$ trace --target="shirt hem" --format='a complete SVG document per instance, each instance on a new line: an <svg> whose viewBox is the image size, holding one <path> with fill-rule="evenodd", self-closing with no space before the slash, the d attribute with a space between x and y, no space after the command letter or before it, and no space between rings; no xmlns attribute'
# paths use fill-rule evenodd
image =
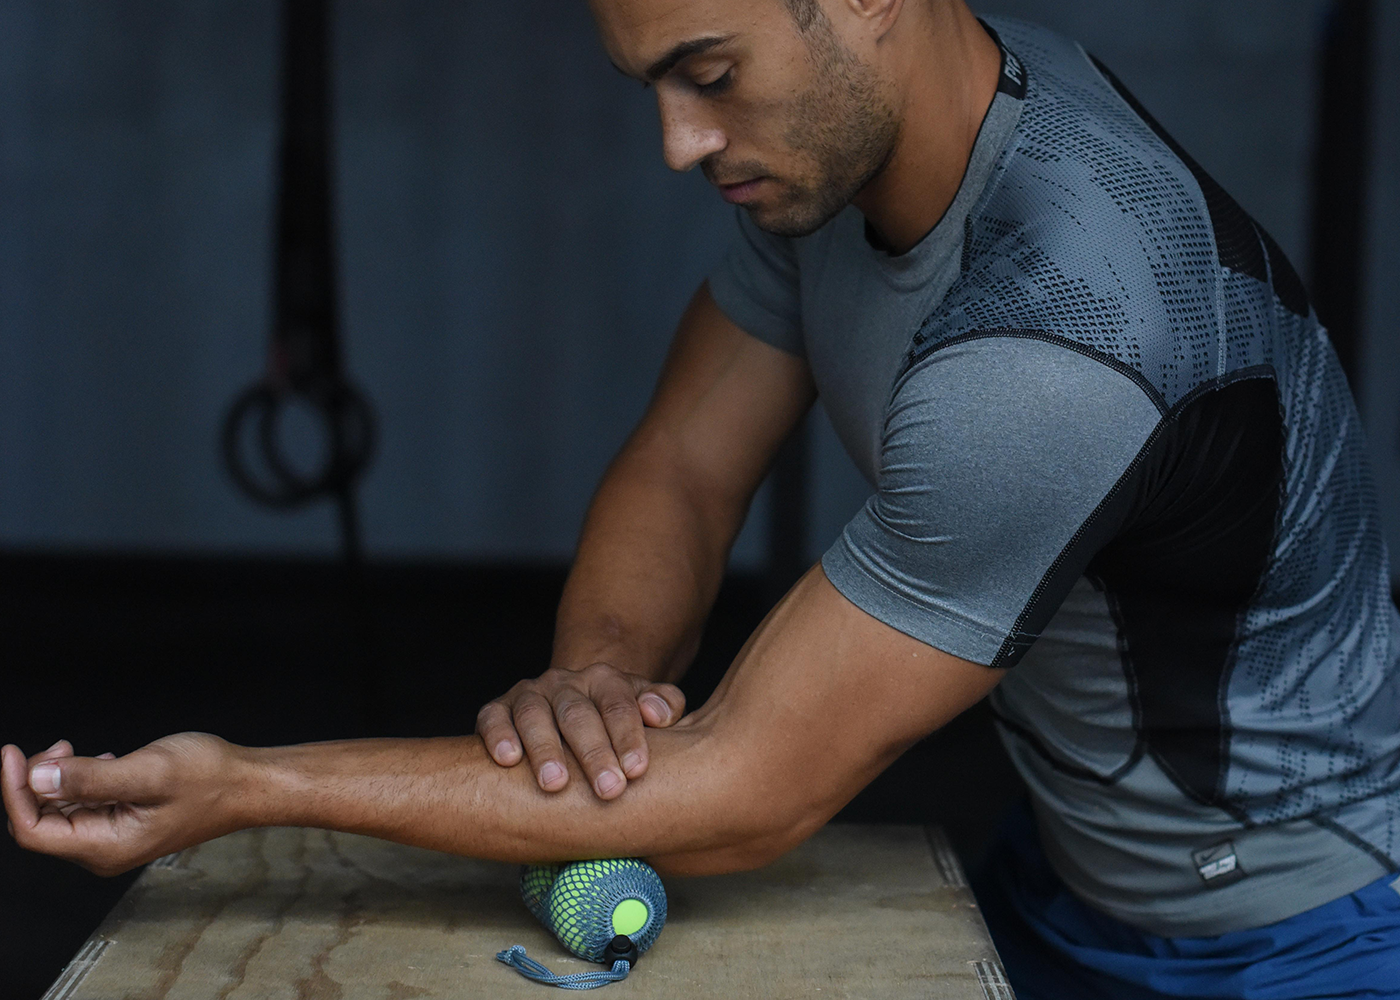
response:
<svg viewBox="0 0 1400 1000"><path fill-rule="evenodd" d="M916 604L870 575L848 554L844 537L822 556L822 567L833 586L859 608L885 624L940 651L988 667L1006 639L978 626L953 618L945 611Z"/></svg>

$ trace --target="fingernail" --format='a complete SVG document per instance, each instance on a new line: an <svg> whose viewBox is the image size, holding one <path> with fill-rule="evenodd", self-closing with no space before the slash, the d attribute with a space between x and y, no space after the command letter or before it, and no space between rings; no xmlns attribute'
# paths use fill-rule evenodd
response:
<svg viewBox="0 0 1400 1000"><path fill-rule="evenodd" d="M512 743L507 740L503 740L495 747L495 756L498 761L507 760L514 756L514 748Z"/></svg>
<svg viewBox="0 0 1400 1000"><path fill-rule="evenodd" d="M552 762L544 764L540 771L540 780L541 784L547 786L556 783L559 779L563 778L565 773L563 768L559 764Z"/></svg>
<svg viewBox="0 0 1400 1000"><path fill-rule="evenodd" d="M634 752L629 752L623 756L621 763L625 774L630 774L640 765L641 761L639 755Z"/></svg>
<svg viewBox="0 0 1400 1000"><path fill-rule="evenodd" d="M651 694L643 696L642 701L652 709L652 710L662 722L669 721L671 713L669 704L663 699L656 695Z"/></svg>
<svg viewBox="0 0 1400 1000"><path fill-rule="evenodd" d="M609 794L620 787L622 782L621 777L611 770L603 772L597 780L597 786L600 793L605 795Z"/></svg>
<svg viewBox="0 0 1400 1000"><path fill-rule="evenodd" d="M33 768L31 772L30 783L32 789L36 792L43 794L55 793L59 790L61 773L58 765L48 764L42 764Z"/></svg>

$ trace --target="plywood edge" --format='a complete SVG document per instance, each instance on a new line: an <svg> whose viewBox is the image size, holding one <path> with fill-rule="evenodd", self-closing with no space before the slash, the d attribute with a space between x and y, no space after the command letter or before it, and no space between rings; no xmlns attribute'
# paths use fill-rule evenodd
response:
<svg viewBox="0 0 1400 1000"><path fill-rule="evenodd" d="M926 825L923 830L936 868L945 885L966 896L966 903L980 911L960 859L943 829L934 825ZM1015 995L998 952L984 921L978 921L984 932L990 957L972 962L973 967L986 1000L1015 1000Z"/></svg>

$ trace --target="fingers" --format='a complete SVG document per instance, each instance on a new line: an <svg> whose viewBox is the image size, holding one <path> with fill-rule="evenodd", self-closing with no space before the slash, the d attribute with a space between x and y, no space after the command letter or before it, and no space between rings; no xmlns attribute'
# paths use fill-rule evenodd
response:
<svg viewBox="0 0 1400 1000"><path fill-rule="evenodd" d="M478 713L477 730L495 762L510 767L526 756L542 790L558 792L568 785L569 775L564 752L566 742L575 754L596 794L603 798L614 798L625 788L626 778L613 750L609 731L594 704L594 699L606 699L612 713L627 712L637 733L631 743L642 743L642 725L631 685L609 667L590 672L551 670L537 680L521 682L502 698L488 704ZM599 686L599 677L608 681Z"/></svg>
<svg viewBox="0 0 1400 1000"><path fill-rule="evenodd" d="M30 829L39 821L39 803L28 785L28 767L25 755L14 745L5 745L0 751L0 787L12 837L19 838L17 831Z"/></svg>
<svg viewBox="0 0 1400 1000"><path fill-rule="evenodd" d="M560 722L565 739L588 771L588 759L597 758L599 770L597 778L590 774L590 780L603 798L612 798L621 793L621 786L603 791L600 785L608 780L605 769L616 761L627 780L637 779L645 774L649 763L649 751L644 726L667 727L684 714L685 696L675 685L654 683L640 677L607 670L599 673L592 682L591 692L610 744L606 747L600 744L590 719L575 733L566 730L562 716Z"/></svg>
<svg viewBox="0 0 1400 1000"><path fill-rule="evenodd" d="M515 699L513 710L514 723L539 785L545 791L554 792L562 790L568 784L568 771L564 762L563 749L555 723L553 705L536 691L525 691Z"/></svg>
<svg viewBox="0 0 1400 1000"><path fill-rule="evenodd" d="M477 733L482 739L489 753L498 765L508 767L513 766L521 760L523 755L519 736L512 722L511 710L504 700L496 700L489 703L480 710L477 720Z"/></svg>
<svg viewBox="0 0 1400 1000"><path fill-rule="evenodd" d="M46 750L29 758L28 762L30 766L49 760L60 759L74 755L73 747L69 741L60 739Z"/></svg>
<svg viewBox="0 0 1400 1000"><path fill-rule="evenodd" d="M618 678L615 684L598 684L589 692L568 689L561 691L552 704L560 733L578 760L596 795L605 800L616 798L625 789L626 779L614 748L614 730L628 747L643 742L641 720L628 684ZM630 736L628 723L636 735Z"/></svg>
<svg viewBox="0 0 1400 1000"><path fill-rule="evenodd" d="M71 756L71 748L55 747L36 757L37 764L25 759L17 748L6 746L0 753L0 784L14 840L25 849L70 860L100 875L114 875L176 849L228 831L217 807L219 779L227 773L222 742L197 734L179 734L120 758L107 753L96 759ZM69 756L52 756L64 750Z"/></svg>
<svg viewBox="0 0 1400 1000"><path fill-rule="evenodd" d="M557 702L556 711L564 738L579 759L599 796L609 800L622 792L626 779L637 778L644 774L648 763L648 751L637 692L638 688L651 686L645 680L605 667L590 667L584 674L592 712L587 714L580 708L574 709L577 719L566 719ZM669 715L670 708L663 703L664 715ZM615 767L619 774L608 773Z"/></svg>
<svg viewBox="0 0 1400 1000"><path fill-rule="evenodd" d="M485 705L477 716L477 732L495 763L509 768L527 757L541 789L552 792L565 788L569 778L563 747L570 749L599 799L614 799L624 791L628 780L642 777L650 762L644 727L664 728L677 722L685 712L685 695L674 685L656 683L600 663L581 670L552 669L536 680L519 682L509 693Z"/></svg>
<svg viewBox="0 0 1400 1000"><path fill-rule="evenodd" d="M646 725L655 728L664 728L670 726L684 715L686 700L682 691L674 685L649 682L641 678L634 678L637 689L637 704Z"/></svg>
<svg viewBox="0 0 1400 1000"><path fill-rule="evenodd" d="M28 786L40 799L84 803L102 803L114 801L137 804L146 804L158 801L162 794L168 763L162 755L138 752L123 758L102 759L74 757L45 761L28 768Z"/></svg>

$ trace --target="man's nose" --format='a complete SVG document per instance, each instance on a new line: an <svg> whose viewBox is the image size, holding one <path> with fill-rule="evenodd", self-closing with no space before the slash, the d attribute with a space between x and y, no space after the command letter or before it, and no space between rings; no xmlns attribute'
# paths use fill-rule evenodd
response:
<svg viewBox="0 0 1400 1000"><path fill-rule="evenodd" d="M704 119L693 102L680 97L672 97L658 91L658 100L663 136L663 155L668 168L680 172L688 171L709 156L724 149L728 141L723 131Z"/></svg>

